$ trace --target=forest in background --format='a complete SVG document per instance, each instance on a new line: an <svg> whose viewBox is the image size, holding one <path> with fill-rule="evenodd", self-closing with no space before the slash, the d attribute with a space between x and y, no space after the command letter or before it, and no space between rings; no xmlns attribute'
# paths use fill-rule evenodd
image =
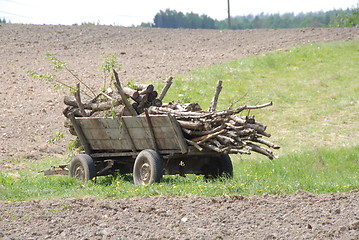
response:
<svg viewBox="0 0 359 240"><path fill-rule="evenodd" d="M251 14L242 16L235 16L230 18L230 29L259 29L296 28L321 27L359 27L359 2L357 6L350 9L313 12L294 14L296 13L270 14L262 13L258 15ZM160 10L154 17L153 22L141 23L139 27L172 28L207 29L228 29L229 23L228 19L220 20L214 19L204 14L200 15L196 13L184 13L169 9L164 10L166 11ZM0 23L11 23L10 19L0 18ZM97 23L83 22L82 25L95 25Z"/></svg>
<svg viewBox="0 0 359 240"><path fill-rule="evenodd" d="M321 11L317 12L302 13L296 14L292 13L278 14L267 14L263 13L256 15L237 16L231 18L231 29L239 29L284 28L296 28L319 27L354 27L359 26L359 4L355 8L343 10L333 10L325 12ZM162 10L155 15L153 23L142 23L141 27L172 28L181 28L204 29L228 29L228 19L222 20L216 20L206 15L200 15L192 12L184 14L175 10L166 9L165 11Z"/></svg>

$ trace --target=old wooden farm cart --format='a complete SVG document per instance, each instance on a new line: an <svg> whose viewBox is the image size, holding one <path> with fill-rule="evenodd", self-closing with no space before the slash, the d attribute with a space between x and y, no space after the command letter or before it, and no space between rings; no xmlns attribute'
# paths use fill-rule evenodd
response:
<svg viewBox="0 0 359 240"><path fill-rule="evenodd" d="M170 115L151 115L150 114L135 116L123 116L119 118L87 117L71 117L70 119L86 153L74 156L70 162L69 175L78 179L85 180L90 180L96 177L115 173L116 171L120 173L133 173L134 183L147 185L155 182L159 182L164 174L172 175L177 174L202 174L209 177L216 177L223 176L232 177L233 173L232 163L229 155L208 150L200 151L194 147L187 144L176 118Z"/></svg>

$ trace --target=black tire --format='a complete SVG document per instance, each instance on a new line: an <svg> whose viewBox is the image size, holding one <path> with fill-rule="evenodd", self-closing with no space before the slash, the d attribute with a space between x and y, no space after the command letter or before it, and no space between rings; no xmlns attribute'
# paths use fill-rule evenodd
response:
<svg viewBox="0 0 359 240"><path fill-rule="evenodd" d="M157 152L153 150L148 149L140 152L135 161L133 171L133 179L135 184L138 185L148 185L153 183L158 182L162 179L163 173L163 161L161 157Z"/></svg>
<svg viewBox="0 0 359 240"><path fill-rule="evenodd" d="M225 154L221 155L219 163L219 175L220 177L233 178L233 167L231 159L229 155L228 154Z"/></svg>
<svg viewBox="0 0 359 240"><path fill-rule="evenodd" d="M71 159L69 170L69 176L81 181L87 181L91 180L96 177L96 171L93 159L88 155L86 154L78 154Z"/></svg>
<svg viewBox="0 0 359 240"><path fill-rule="evenodd" d="M207 179L222 178L233 178L233 167L232 162L228 154L224 154L214 157L212 157L209 162L209 166L206 169L205 176Z"/></svg>

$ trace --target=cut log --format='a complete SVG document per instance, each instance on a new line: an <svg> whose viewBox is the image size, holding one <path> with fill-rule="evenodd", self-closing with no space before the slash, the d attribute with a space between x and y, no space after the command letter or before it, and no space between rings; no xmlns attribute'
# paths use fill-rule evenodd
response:
<svg viewBox="0 0 359 240"><path fill-rule="evenodd" d="M150 92L154 91L154 86L152 84L148 85L140 84L135 84L135 87L139 89L136 89L140 91L138 92L142 95L146 94Z"/></svg>
<svg viewBox="0 0 359 240"><path fill-rule="evenodd" d="M137 100L135 99L139 98L140 95L138 91L128 87L123 87L122 89L125 94L130 97L134 100Z"/></svg>
<svg viewBox="0 0 359 240"><path fill-rule="evenodd" d="M219 148L223 147L223 146L218 140L214 139L210 139L207 141L214 145L218 147Z"/></svg>
<svg viewBox="0 0 359 240"><path fill-rule="evenodd" d="M66 108L63 111L63 115L68 118L70 114L72 114L76 117L81 117L85 116L81 113L79 108L70 106ZM85 110L87 116L90 116L92 112L93 111L87 110Z"/></svg>
<svg viewBox="0 0 359 240"><path fill-rule="evenodd" d="M260 125L255 123L253 124L245 124L246 127L253 129L259 132L265 132L266 128L266 126Z"/></svg>
<svg viewBox="0 0 359 240"><path fill-rule="evenodd" d="M218 136L224 132L225 132L225 130L221 130L221 131L211 134L203 136L201 140L199 140L199 138L193 139L191 140L198 143L196 144L201 144L212 138L214 138Z"/></svg>
<svg viewBox="0 0 359 240"><path fill-rule="evenodd" d="M254 139L253 140L253 141L264 144L265 145L274 149L280 149L280 146L277 145L267 140L260 138L256 138Z"/></svg>
<svg viewBox="0 0 359 240"><path fill-rule="evenodd" d="M219 131L225 128L225 125L221 125L217 127L210 130L204 131L189 131L185 132L190 135L201 136L211 134ZM186 123L189 123L186 121L181 121L182 123L181 127L188 129L199 130L199 128L195 128L195 129L187 127ZM195 126L199 126L199 124L197 123L192 123L194 127ZM203 129L203 125L201 125L202 127Z"/></svg>
<svg viewBox="0 0 359 240"><path fill-rule="evenodd" d="M196 143L190 140L186 139L185 139L187 143L188 143L193 146L200 151L203 151L203 148L199 145Z"/></svg>
<svg viewBox="0 0 359 240"><path fill-rule="evenodd" d="M147 101L150 102L156 99L158 95L158 92L157 91L154 91L147 93L148 98L147 96Z"/></svg>
<svg viewBox="0 0 359 240"><path fill-rule="evenodd" d="M273 160L271 159L277 158L273 153L273 152L268 149L257 145L252 143L247 142L247 147L248 149L258 153L262 154L266 156L270 159Z"/></svg>
<svg viewBox="0 0 359 240"><path fill-rule="evenodd" d="M222 145L226 146L230 145L234 145L236 142L235 140L230 137L222 135L218 135L217 137L216 135L216 139L220 142L222 143Z"/></svg>
<svg viewBox="0 0 359 240"><path fill-rule="evenodd" d="M215 146L208 143L206 143L202 145L204 146L204 147L210 150L217 152L221 152L222 150L219 148Z"/></svg>
<svg viewBox="0 0 359 240"><path fill-rule="evenodd" d="M152 107L149 109L149 113L152 114L166 114L170 113L170 114L179 118L192 118L192 119L204 117L208 116L208 113L202 112L183 112L171 109L172 108L162 107Z"/></svg>
<svg viewBox="0 0 359 240"><path fill-rule="evenodd" d="M109 102L95 102L83 103L84 108L89 110L98 111L104 111L120 105L123 104L121 99L119 99L114 102L115 103ZM65 96L64 99L64 103L69 106L77 107L77 103L74 96Z"/></svg>
<svg viewBox="0 0 359 240"><path fill-rule="evenodd" d="M229 118L231 119L236 123L240 125L244 125L246 122L246 120L238 116L234 115L230 115Z"/></svg>
<svg viewBox="0 0 359 240"><path fill-rule="evenodd" d="M155 99L151 101L151 106L160 107L162 106L162 101L159 99Z"/></svg>
<svg viewBox="0 0 359 240"><path fill-rule="evenodd" d="M194 130L202 130L203 128L203 124L199 122L184 121L178 120L177 121L182 128L184 128Z"/></svg>
<svg viewBox="0 0 359 240"><path fill-rule="evenodd" d="M238 154L236 153L251 155L251 152L239 149L230 149L229 153Z"/></svg>

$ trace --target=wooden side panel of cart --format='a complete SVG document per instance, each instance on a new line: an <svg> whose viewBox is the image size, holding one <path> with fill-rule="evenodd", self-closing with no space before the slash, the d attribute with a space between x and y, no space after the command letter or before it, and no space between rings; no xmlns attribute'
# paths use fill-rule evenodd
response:
<svg viewBox="0 0 359 240"><path fill-rule="evenodd" d="M126 116L119 118L104 118L84 117L71 119L82 144L84 146L86 153L90 154L93 152L112 153L131 152L135 153L145 149L150 149L157 150L159 153L164 152L171 152L186 153L188 147L182 134L181 129L176 119L170 115L153 115L149 116Z"/></svg>

